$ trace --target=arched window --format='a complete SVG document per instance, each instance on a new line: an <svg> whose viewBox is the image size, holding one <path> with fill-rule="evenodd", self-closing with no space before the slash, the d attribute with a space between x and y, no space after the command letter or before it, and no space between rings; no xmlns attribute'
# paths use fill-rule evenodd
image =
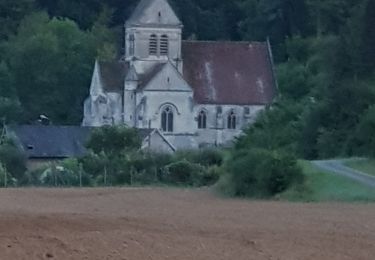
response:
<svg viewBox="0 0 375 260"><path fill-rule="evenodd" d="M206 112L202 110L199 114L198 117L198 129L206 129L207 127L207 117Z"/></svg>
<svg viewBox="0 0 375 260"><path fill-rule="evenodd" d="M157 55L158 40L157 35L153 34L150 36L149 43L149 55Z"/></svg>
<svg viewBox="0 0 375 260"><path fill-rule="evenodd" d="M235 111L231 111L231 112L228 116L228 120L227 125L228 129L236 129L236 116L234 112Z"/></svg>
<svg viewBox="0 0 375 260"><path fill-rule="evenodd" d="M169 106L168 106L164 108L161 115L161 127L163 132L173 132L173 119L174 121L173 109Z"/></svg>
<svg viewBox="0 0 375 260"><path fill-rule="evenodd" d="M160 55L164 55L167 56L169 52L169 40L167 35L162 35L160 39Z"/></svg>

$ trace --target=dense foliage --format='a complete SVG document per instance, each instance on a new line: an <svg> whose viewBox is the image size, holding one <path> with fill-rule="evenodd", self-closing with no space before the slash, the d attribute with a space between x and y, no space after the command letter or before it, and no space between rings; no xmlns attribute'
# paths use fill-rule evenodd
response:
<svg viewBox="0 0 375 260"><path fill-rule="evenodd" d="M3 174L7 174L8 180L8 184L11 179L17 180L21 180L24 176L26 169L26 155L21 151L17 147L11 140L6 140L0 144L0 165L2 166ZM4 182L4 175L3 177L3 184Z"/></svg>
<svg viewBox="0 0 375 260"><path fill-rule="evenodd" d="M175 154L156 154L141 149L141 141L136 129L120 127L106 127L95 129L87 142L88 154L81 158L73 158L62 161L48 162L38 168L26 169L26 156L9 140L5 140L0 146L0 187L7 186L57 186L62 187L83 186L87 187L96 186L141 185L171 185L197 187L214 185L218 180L222 172L223 152L216 150L206 150L183 152L179 152Z"/></svg>
<svg viewBox="0 0 375 260"><path fill-rule="evenodd" d="M267 150L257 149L247 149L234 152L231 159L227 164L225 168L225 174L221 176L218 188L225 193L233 196L260 197L265 198L274 196L283 192L295 185L302 184L304 179L302 171L297 164L297 160L293 157L282 152L271 152Z"/></svg>
<svg viewBox="0 0 375 260"><path fill-rule="evenodd" d="M358 154L375 154L371 133L375 131L372 116L375 103L374 83L375 49L375 0L228 0L224 1L202 0L169 0L184 24L184 38L203 40L248 40L263 41L269 38L272 44L279 83L280 94L276 103L261 115L257 123L246 131L246 135L239 140L236 148L253 147L267 149L282 149L299 157L318 158ZM134 9L139 0L55 0L0 0L0 118L5 118L7 122L31 122L44 113L56 124L76 124L81 121L83 100L87 96L93 65L95 58L109 59L121 54L123 24Z"/></svg>

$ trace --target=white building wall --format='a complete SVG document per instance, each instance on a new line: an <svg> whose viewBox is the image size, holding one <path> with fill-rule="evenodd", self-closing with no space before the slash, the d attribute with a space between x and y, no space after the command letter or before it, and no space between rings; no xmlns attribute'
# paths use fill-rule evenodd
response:
<svg viewBox="0 0 375 260"><path fill-rule="evenodd" d="M146 91L138 94L138 100L146 99L143 115L138 125L139 128L145 128L149 127L159 129L161 130L161 115L162 111L166 106L170 106L173 110L174 117L173 122L174 122L173 129L174 129L173 134L196 134L196 127L194 123L194 117L192 100L193 96L192 92L165 91L161 92L157 91Z"/></svg>
<svg viewBox="0 0 375 260"><path fill-rule="evenodd" d="M256 118L260 111L261 111L266 107L261 105L253 106L225 105L196 105L194 108L194 112L195 118L194 123L198 134L196 138L199 146L224 145L230 144L234 139L242 133L242 130L255 121ZM207 129L198 129L198 115L202 110L206 111L207 121ZM229 129L227 124L228 116L233 110L236 116L236 129ZM246 113L247 107L249 110L249 114ZM220 107L222 112L218 113Z"/></svg>

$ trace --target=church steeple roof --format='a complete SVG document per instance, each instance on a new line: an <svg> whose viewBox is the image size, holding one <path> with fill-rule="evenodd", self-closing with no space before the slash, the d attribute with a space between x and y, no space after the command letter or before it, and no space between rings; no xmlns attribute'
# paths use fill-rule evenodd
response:
<svg viewBox="0 0 375 260"><path fill-rule="evenodd" d="M170 5L167 0L141 0L133 13L126 23L127 26L155 26L160 27L158 26L171 27L182 27L182 24Z"/></svg>
<svg viewBox="0 0 375 260"><path fill-rule="evenodd" d="M139 78L134 66L132 65L131 65L129 70L125 79L125 81L138 81L139 79Z"/></svg>

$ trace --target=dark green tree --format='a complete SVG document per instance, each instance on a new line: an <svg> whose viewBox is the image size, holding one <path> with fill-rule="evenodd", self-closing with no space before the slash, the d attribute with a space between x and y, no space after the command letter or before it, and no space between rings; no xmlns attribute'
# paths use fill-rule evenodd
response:
<svg viewBox="0 0 375 260"><path fill-rule="evenodd" d="M18 26L20 22L24 17L24 16L28 14L33 10L34 4L34 0L0 0L0 41L8 39L9 36L16 32Z"/></svg>
<svg viewBox="0 0 375 260"><path fill-rule="evenodd" d="M7 61L12 75L14 87L25 112L25 119L30 121L34 120L41 114L45 114L57 123L65 124L80 123L82 114L82 103L88 92L95 55L95 46L93 37L79 29L75 23L69 20L55 18L51 19L44 13L37 13L25 18L18 30L17 35L11 38L7 44Z"/></svg>
<svg viewBox="0 0 375 260"><path fill-rule="evenodd" d="M94 152L94 153L99 154L102 152L111 157L117 156L126 151L131 151L136 150L141 148L141 141L138 133L136 129L119 126L106 126L94 130L86 146Z"/></svg>

